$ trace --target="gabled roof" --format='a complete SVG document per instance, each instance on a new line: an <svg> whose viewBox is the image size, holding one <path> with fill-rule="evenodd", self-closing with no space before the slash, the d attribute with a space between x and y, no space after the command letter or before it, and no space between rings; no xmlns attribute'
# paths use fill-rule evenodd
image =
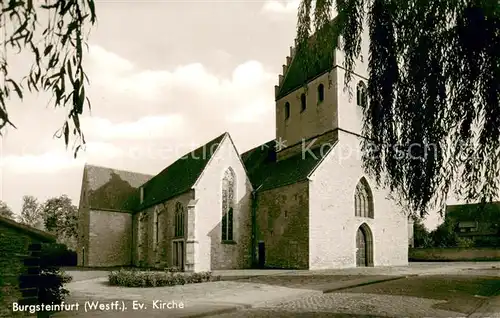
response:
<svg viewBox="0 0 500 318"><path fill-rule="evenodd" d="M124 211L133 211L137 205L139 200L137 189L144 183L152 178L152 176L144 174L98 166L90 165L85 165L84 170L84 175L87 182L85 186L87 191L89 208L94 209Z"/></svg>
<svg viewBox="0 0 500 318"><path fill-rule="evenodd" d="M486 203L482 207L480 203L471 204L455 205L446 205L446 218L452 218L459 222L469 221L482 222L487 222L500 223L500 202L492 202L490 203Z"/></svg>
<svg viewBox="0 0 500 318"><path fill-rule="evenodd" d="M43 242L49 243L56 241L56 236L49 233L24 224L22 224L6 217L0 216L0 224L13 228L17 230L25 233L29 236L34 237Z"/></svg>
<svg viewBox="0 0 500 318"><path fill-rule="evenodd" d="M225 133L210 141L204 145L185 155L166 168L157 175L143 185L144 193L143 203L137 206L137 210L141 210L169 199L177 195L184 193L192 188L205 168L207 164L219 147L227 133Z"/></svg>
<svg viewBox="0 0 500 318"><path fill-rule="evenodd" d="M309 40L309 45L307 49L300 50L296 49L296 53L291 62L286 73L283 74L284 78L278 94L276 98L278 100L304 85L308 82L332 69L334 65L334 48L337 44L337 40L333 36L335 28L338 27L337 19L333 19L331 23L311 36ZM316 37L321 31L321 35L332 36L331 49L317 49L317 46L313 45ZM307 72L304 72L304 65L309 58L310 61L308 69L307 67Z"/></svg>
<svg viewBox="0 0 500 318"><path fill-rule="evenodd" d="M271 141L254 148L242 154L242 158L249 175L252 186L259 191L263 191L280 187L306 180L320 162L328 152L322 153L321 148L311 149L312 154L308 153L302 154L302 152L288 158L278 161L276 159L275 141Z"/></svg>

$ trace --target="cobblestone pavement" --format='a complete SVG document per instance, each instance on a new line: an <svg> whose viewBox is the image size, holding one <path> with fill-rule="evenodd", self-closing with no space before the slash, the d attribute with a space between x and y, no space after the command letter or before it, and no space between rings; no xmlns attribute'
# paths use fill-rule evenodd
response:
<svg viewBox="0 0 500 318"><path fill-rule="evenodd" d="M264 308L255 308L242 310L237 312L220 315L216 317L262 317L271 316L276 317L281 315L301 317L305 315L309 315L329 317L342 317L342 315L347 315L373 317L409 317L413 318L432 317L464 317L464 314L431 308L434 305L445 301L443 301L412 297L370 294L338 293L332 293L315 296L311 296L280 303Z"/></svg>

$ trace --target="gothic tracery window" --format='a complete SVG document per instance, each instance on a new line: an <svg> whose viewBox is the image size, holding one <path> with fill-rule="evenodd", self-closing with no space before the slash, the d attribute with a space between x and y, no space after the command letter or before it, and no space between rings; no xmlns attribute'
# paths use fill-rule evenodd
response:
<svg viewBox="0 0 500 318"><path fill-rule="evenodd" d="M373 198L371 190L365 178L362 178L358 183L355 190L355 216L359 217L374 218Z"/></svg>
<svg viewBox="0 0 500 318"><path fill-rule="evenodd" d="M234 171L229 167L225 172L223 177L222 184L222 207L221 236L222 241L233 241L233 225L234 203L235 181L235 176Z"/></svg>
<svg viewBox="0 0 500 318"><path fill-rule="evenodd" d="M362 81L360 81L357 86L357 96L356 94L357 105L361 107L366 107L367 105L367 89L365 83Z"/></svg>
<svg viewBox="0 0 500 318"><path fill-rule="evenodd" d="M175 216L174 223L175 233L175 237L183 237L184 235L184 210L183 205L179 202L177 202L175 207L175 211L174 218Z"/></svg>

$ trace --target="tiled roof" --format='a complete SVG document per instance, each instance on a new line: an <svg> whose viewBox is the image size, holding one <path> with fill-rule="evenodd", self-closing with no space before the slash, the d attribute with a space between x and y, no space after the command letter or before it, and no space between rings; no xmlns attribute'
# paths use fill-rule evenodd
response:
<svg viewBox="0 0 500 318"><path fill-rule="evenodd" d="M138 187L153 177L152 176L143 174L97 166L91 165L85 165L84 174L87 182L86 187L89 201L89 207L92 209L115 210L120 211L133 211L138 202L138 196L137 191Z"/></svg>
<svg viewBox="0 0 500 318"><path fill-rule="evenodd" d="M56 236L53 235L49 233L21 223L15 221L5 217L0 216L0 223L4 225L9 227L14 228L25 233L30 236L35 237L41 241L42 242L47 242L47 243L56 241Z"/></svg>
<svg viewBox="0 0 500 318"><path fill-rule="evenodd" d="M144 199L142 204L138 206L137 210L142 210L148 207L167 200L175 196L183 193L192 188L205 168L207 164L217 150L227 133L225 133L212 140L204 145L180 158L146 183L144 185Z"/></svg>
<svg viewBox="0 0 500 318"><path fill-rule="evenodd" d="M248 172L252 186L259 191L263 191L276 188L305 180L312 172L327 152L322 153L320 148L313 149L312 154L308 153L302 154L302 152L288 158L278 161L276 159L275 142L271 141L254 148L242 154L242 159Z"/></svg>
<svg viewBox="0 0 500 318"><path fill-rule="evenodd" d="M454 205L448 205L446 208L446 217L455 219L457 221L461 222L465 221L486 222L492 222L496 223L500 222L500 202L493 202L487 203L482 207L479 203L472 204Z"/></svg>
<svg viewBox="0 0 500 318"><path fill-rule="evenodd" d="M334 51L333 47L336 47L337 40L331 40L332 49L325 49L317 50L312 44L315 38L314 34L310 39L309 49L305 50L297 50L295 55L292 60L284 77L283 82L280 86L280 90L276 99L280 99L320 75L332 69L333 67ZM318 32L331 32L333 35L334 26L335 28L338 24L334 22L339 21L335 19L328 25L331 29L325 28ZM308 56L314 64L310 64L306 72L304 72L304 63L307 59Z"/></svg>

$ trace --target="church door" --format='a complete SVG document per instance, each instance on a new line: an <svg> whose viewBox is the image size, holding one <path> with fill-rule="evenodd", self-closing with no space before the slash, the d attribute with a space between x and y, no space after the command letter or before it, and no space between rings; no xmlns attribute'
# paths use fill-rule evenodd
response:
<svg viewBox="0 0 500 318"><path fill-rule="evenodd" d="M258 244L258 258L259 268L264 268L265 266L265 246L264 242L260 241Z"/></svg>
<svg viewBox="0 0 500 318"><path fill-rule="evenodd" d="M356 237L356 266L361 267L367 266L367 251L366 249L367 245L366 236L362 228L358 228L357 234Z"/></svg>
<svg viewBox="0 0 500 318"><path fill-rule="evenodd" d="M173 256L173 267L176 267L181 270L184 270L184 241L174 241L173 244L173 252L172 250Z"/></svg>

